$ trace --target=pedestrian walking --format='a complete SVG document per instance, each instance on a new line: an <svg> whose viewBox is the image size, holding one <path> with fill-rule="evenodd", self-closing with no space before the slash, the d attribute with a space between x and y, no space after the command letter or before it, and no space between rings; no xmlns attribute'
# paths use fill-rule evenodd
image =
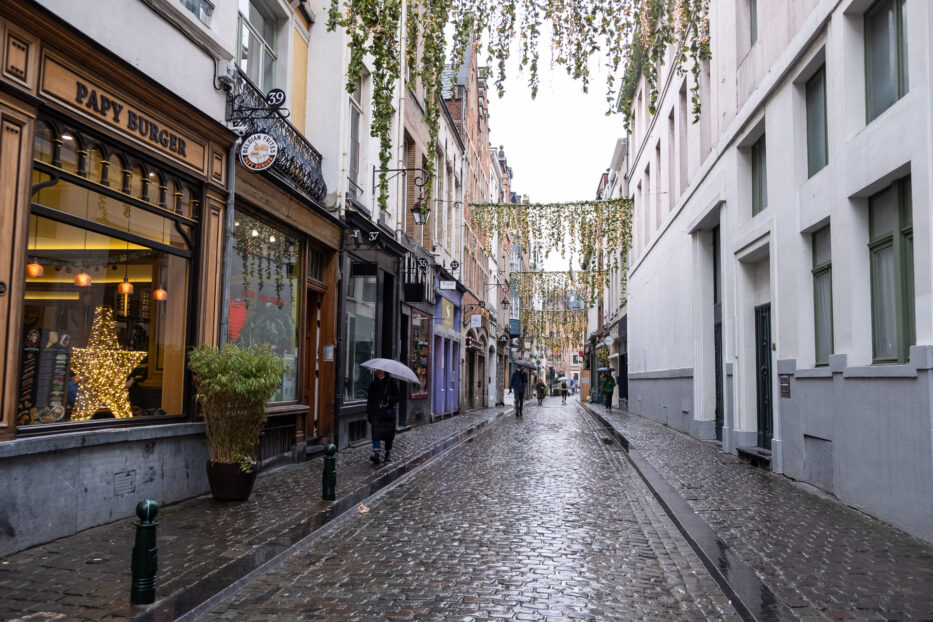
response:
<svg viewBox="0 0 933 622"><path fill-rule="evenodd" d="M393 442L396 430L396 412L395 407L399 400L399 392L395 381L388 377L383 370L375 370L375 378L368 388L367 415L371 430L373 449L370 459L374 464L378 464L380 460L379 452L380 442L384 443L385 450L382 461L389 462Z"/></svg>
<svg viewBox="0 0 933 622"><path fill-rule="evenodd" d="M536 390L537 398L539 406L543 404L544 396L545 398L547 388L543 380L539 378L536 385Z"/></svg>
<svg viewBox="0 0 933 622"><path fill-rule="evenodd" d="M571 396L575 394L575 382L573 378L572 377L569 381L569 388L570 394Z"/></svg>
<svg viewBox="0 0 933 622"><path fill-rule="evenodd" d="M566 379L561 381L561 386L562 404L566 404L566 402L568 395L568 384Z"/></svg>
<svg viewBox="0 0 933 622"><path fill-rule="evenodd" d="M612 397L616 383L612 375L614 370L610 370L605 372L600 386L600 390L604 397L605 403L607 410L611 410Z"/></svg>
<svg viewBox="0 0 933 622"><path fill-rule="evenodd" d="M527 378L526 374L520 367L516 367L511 376L509 394L514 392L515 398L515 411L516 417L522 417L523 413L523 406L526 388Z"/></svg>

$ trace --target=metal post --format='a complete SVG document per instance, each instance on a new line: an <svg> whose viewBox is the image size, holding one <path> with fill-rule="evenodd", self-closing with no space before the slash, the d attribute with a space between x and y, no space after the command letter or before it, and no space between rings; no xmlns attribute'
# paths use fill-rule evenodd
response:
<svg viewBox="0 0 933 622"><path fill-rule="evenodd" d="M148 499L139 503L136 508L136 513L140 520L136 524L137 528L131 563L132 574L131 591L130 599L132 604L152 604L155 600L155 581L157 566L156 530L158 523L154 522L159 508L158 503Z"/></svg>
<svg viewBox="0 0 933 622"><path fill-rule="evenodd" d="M324 467L322 477L322 499L326 501L334 501L336 497L336 461L335 454L338 448L333 444L329 444L325 450Z"/></svg>

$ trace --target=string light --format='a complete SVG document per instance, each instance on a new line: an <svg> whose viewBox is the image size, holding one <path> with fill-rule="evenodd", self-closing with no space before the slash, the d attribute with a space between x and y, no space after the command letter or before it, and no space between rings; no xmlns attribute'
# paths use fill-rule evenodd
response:
<svg viewBox="0 0 933 622"><path fill-rule="evenodd" d="M117 339L113 311L110 307L96 307L91 334L87 348L75 348L73 352L72 366L78 378L79 389L72 417L76 421L89 420L100 408L108 408L116 418L128 418L133 416L125 380L130 373L148 354L142 351L127 351L120 349Z"/></svg>
<svg viewBox="0 0 933 622"><path fill-rule="evenodd" d="M44 268L34 257L26 266L26 272L28 277L33 278L41 278L44 274ZM35 226L35 231L33 247L33 252L38 252L38 228L39 220L37 215Z"/></svg>
<svg viewBox="0 0 933 622"><path fill-rule="evenodd" d="M81 272L74 277L74 284L79 287L89 287L92 283L92 279L90 275L85 272L85 267L82 267ZM87 231L85 228L84 233L84 252L82 256L82 260L86 259L87 243Z"/></svg>

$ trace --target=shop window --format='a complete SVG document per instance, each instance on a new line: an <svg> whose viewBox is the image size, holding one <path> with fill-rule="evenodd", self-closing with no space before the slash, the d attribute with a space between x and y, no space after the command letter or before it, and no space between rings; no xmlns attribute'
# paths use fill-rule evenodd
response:
<svg viewBox="0 0 933 622"><path fill-rule="evenodd" d="M60 133L57 139L60 143L60 149L59 158L60 162L59 167L69 172L76 173L78 169L78 158L76 138L73 131L65 130Z"/></svg>
<svg viewBox="0 0 933 622"><path fill-rule="evenodd" d="M372 371L361 367L361 363L375 357L377 281L377 277L374 264L354 264L349 278L346 305L346 338L344 402L366 400L368 388L372 380Z"/></svg>
<svg viewBox="0 0 933 622"><path fill-rule="evenodd" d="M34 142L34 158L43 162L52 163L54 157L52 137L53 137L52 130L47 124L40 122L36 123Z"/></svg>
<svg viewBox="0 0 933 622"><path fill-rule="evenodd" d="M410 384L411 397L423 397L429 393L429 369L431 334L431 316L419 312L413 309L411 319L411 355L410 366L419 379L419 384Z"/></svg>
<svg viewBox="0 0 933 622"><path fill-rule="evenodd" d="M281 228L260 220L240 209L235 209L233 252L231 260L228 341L240 345L270 344L274 351L285 358L288 368L283 376L282 383L271 402L297 401L299 302L301 290L299 286L301 245L297 238Z"/></svg>
<svg viewBox="0 0 933 622"><path fill-rule="evenodd" d="M86 169L86 175L88 179L99 184L102 178L103 155L99 149L95 147L90 149L88 153Z"/></svg>
<svg viewBox="0 0 933 622"><path fill-rule="evenodd" d="M86 159L85 178L65 164L71 160L64 142L80 143L77 135L62 143L62 167L53 166L55 142L47 124L40 123L36 134L34 179L42 185L34 195L28 227L25 292L23 303L23 341L21 345L16 424L28 428L44 424L179 415L184 406L185 350L189 321L188 287L192 250L189 237L177 233L176 226L191 230L195 222L182 222L136 200L118 198L112 188L99 183L105 162L98 148L81 151Z"/></svg>

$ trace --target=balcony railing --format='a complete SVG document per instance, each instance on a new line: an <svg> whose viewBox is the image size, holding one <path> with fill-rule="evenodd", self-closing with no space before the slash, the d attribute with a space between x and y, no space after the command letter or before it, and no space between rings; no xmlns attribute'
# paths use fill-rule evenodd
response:
<svg viewBox="0 0 933 622"><path fill-rule="evenodd" d="M295 190L304 195L316 203L320 203L326 195L327 189L322 172L322 156L310 143L284 116L277 114L262 115L258 114L245 119L248 134L260 132L270 135L278 144L278 153L271 170L274 175ZM240 72L237 81L236 95L228 101L227 121L233 120L242 107L253 109L266 107L265 95L245 76Z"/></svg>

